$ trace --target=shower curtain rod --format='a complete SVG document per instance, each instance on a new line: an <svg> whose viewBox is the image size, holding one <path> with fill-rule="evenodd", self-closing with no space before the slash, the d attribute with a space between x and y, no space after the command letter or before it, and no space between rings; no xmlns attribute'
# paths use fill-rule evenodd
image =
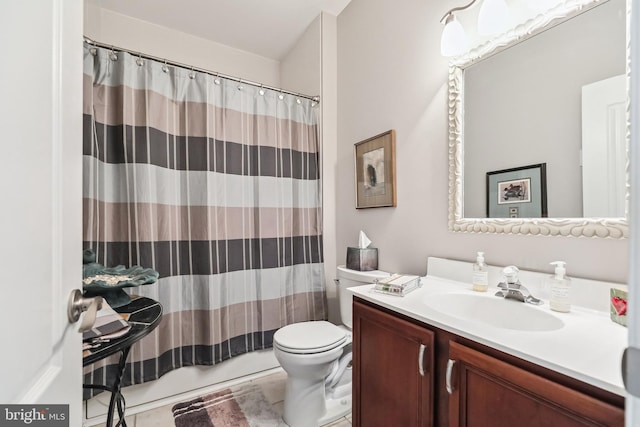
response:
<svg viewBox="0 0 640 427"><path fill-rule="evenodd" d="M142 53L133 51L123 48L95 41L85 36L84 41L90 45L116 51L125 52L137 57L162 62L168 65L175 66L189 70L196 71L222 78L257 87L291 95L301 98L308 99L316 103L320 103L320 96L307 95L286 90L240 78L192 66Z"/></svg>

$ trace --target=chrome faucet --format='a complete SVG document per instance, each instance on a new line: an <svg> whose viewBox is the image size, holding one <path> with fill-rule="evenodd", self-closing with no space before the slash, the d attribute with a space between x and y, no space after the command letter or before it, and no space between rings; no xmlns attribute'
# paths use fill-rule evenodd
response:
<svg viewBox="0 0 640 427"><path fill-rule="evenodd" d="M544 303L541 300L532 296L528 289L522 285L518 279L519 268L513 266L509 266L503 269L503 274L505 278L505 282L500 282L498 286L501 290L494 295L508 299L514 299L523 302L535 305L540 305Z"/></svg>

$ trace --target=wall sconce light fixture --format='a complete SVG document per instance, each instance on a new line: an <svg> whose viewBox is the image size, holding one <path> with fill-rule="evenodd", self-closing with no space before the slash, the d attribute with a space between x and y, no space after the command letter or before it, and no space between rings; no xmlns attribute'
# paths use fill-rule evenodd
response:
<svg viewBox="0 0 640 427"><path fill-rule="evenodd" d="M470 7L478 1L474 0L464 6L454 8L448 11L443 17L440 22L445 25L441 39L441 54L444 56L455 56L464 53L468 48L468 43L465 31L461 24L455 18L454 12L462 11ZM483 0L478 19L478 32L483 35L489 35L501 33L507 29L509 21L509 12L505 0Z"/></svg>

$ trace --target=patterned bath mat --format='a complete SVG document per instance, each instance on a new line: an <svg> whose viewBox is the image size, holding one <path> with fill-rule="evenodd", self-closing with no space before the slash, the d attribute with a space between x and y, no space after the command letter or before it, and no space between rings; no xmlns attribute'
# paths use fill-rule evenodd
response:
<svg viewBox="0 0 640 427"><path fill-rule="evenodd" d="M288 426L282 420L281 415L275 411L264 395L261 386L249 384L230 388L196 398L192 400L174 405L172 410L176 427L284 427Z"/></svg>

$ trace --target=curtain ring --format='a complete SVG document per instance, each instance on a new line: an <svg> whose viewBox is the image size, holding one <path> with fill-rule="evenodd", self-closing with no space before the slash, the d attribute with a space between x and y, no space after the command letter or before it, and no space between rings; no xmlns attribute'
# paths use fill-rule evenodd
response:
<svg viewBox="0 0 640 427"><path fill-rule="evenodd" d="M162 71L166 73L168 73L169 70L167 65L167 61L165 59L164 64L162 67Z"/></svg>
<svg viewBox="0 0 640 427"><path fill-rule="evenodd" d="M265 92L263 88L263 84L260 85L259 93L262 97L265 93Z"/></svg>

